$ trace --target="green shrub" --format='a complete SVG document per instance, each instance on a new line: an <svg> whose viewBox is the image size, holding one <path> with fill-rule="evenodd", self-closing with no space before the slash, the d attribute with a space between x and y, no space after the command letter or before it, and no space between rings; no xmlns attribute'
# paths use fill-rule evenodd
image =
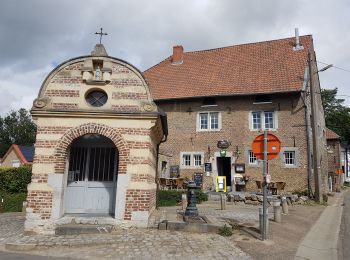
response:
<svg viewBox="0 0 350 260"><path fill-rule="evenodd" d="M225 224L224 226L219 228L218 233L219 235L224 236L232 236L233 233L231 228Z"/></svg>
<svg viewBox="0 0 350 260"><path fill-rule="evenodd" d="M27 167L23 167L13 168L15 167L7 168L0 168L0 191L5 191L9 193L20 193L24 192L24 194L27 190L27 186L31 181L32 170L31 167L25 166Z"/></svg>
<svg viewBox="0 0 350 260"><path fill-rule="evenodd" d="M23 201L27 200L26 199L26 195L28 195L24 192L18 193L9 193L2 191L0 191L0 207L2 206L2 208L0 208L0 211L2 210L4 212L21 212L22 210ZM3 203L2 201L3 199Z"/></svg>
<svg viewBox="0 0 350 260"><path fill-rule="evenodd" d="M199 204L204 201L208 201L208 194L203 192L204 191L198 190L196 190L195 193L196 193L197 203L199 203Z"/></svg>
<svg viewBox="0 0 350 260"><path fill-rule="evenodd" d="M181 201L182 199L182 195L184 192L185 191L171 190L159 190L158 195L158 206L174 206L178 205ZM208 199L208 195L200 190L196 190L195 192L197 200L197 203L201 203L203 201L207 201Z"/></svg>

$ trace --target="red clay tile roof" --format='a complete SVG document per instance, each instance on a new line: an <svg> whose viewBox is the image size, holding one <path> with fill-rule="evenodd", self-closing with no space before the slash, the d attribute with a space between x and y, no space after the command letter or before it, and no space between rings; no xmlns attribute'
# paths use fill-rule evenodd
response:
<svg viewBox="0 0 350 260"><path fill-rule="evenodd" d="M329 140L334 139L338 139L341 137L333 131L327 128L326 129L326 139Z"/></svg>
<svg viewBox="0 0 350 260"><path fill-rule="evenodd" d="M171 64L171 56L154 66L145 71L144 75L149 84L154 100L212 96L241 95L263 93L288 92L300 91L302 87L307 59L308 50L313 50L312 35L300 36L300 41L305 50L293 51L293 47L295 44L295 37L291 38L239 45L208 50L189 52L185 52L183 56L183 63L175 65Z"/></svg>

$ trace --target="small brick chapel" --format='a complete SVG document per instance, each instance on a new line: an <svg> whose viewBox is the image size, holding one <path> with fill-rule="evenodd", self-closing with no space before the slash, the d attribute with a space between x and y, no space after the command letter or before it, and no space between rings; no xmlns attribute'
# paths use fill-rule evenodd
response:
<svg viewBox="0 0 350 260"><path fill-rule="evenodd" d="M126 224L145 227L156 202L156 162L159 143L167 137L167 123L165 114L161 113L153 101L147 83L139 70L125 61L108 56L103 44L97 44L90 55L74 58L64 62L51 71L42 84L37 99L33 102L32 115L37 127L32 180L28 187L25 229L27 233L53 234L57 225L92 219L96 223L117 225Z"/></svg>

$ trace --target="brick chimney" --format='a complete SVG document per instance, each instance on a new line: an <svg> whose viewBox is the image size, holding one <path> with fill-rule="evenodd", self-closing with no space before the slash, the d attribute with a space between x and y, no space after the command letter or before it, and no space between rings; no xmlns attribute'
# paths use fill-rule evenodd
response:
<svg viewBox="0 0 350 260"><path fill-rule="evenodd" d="M183 62L183 46L181 45L177 45L173 47L172 64L182 64Z"/></svg>

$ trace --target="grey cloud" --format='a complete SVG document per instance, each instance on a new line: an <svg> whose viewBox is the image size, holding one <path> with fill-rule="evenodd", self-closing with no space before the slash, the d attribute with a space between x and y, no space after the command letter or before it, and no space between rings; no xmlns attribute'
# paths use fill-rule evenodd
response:
<svg viewBox="0 0 350 260"><path fill-rule="evenodd" d="M173 1L167 0L131 1L87 0L74 1L66 0L57 1L39 0L24 1L16 0L3 0L0 10L0 76L6 77L7 82L13 81L14 85L22 84L25 79L18 79L15 73L23 73L29 76L27 86L31 87L33 92L37 92L48 71L47 68L73 57L89 54L98 39L94 34L101 26L110 34L102 40L110 55L126 60L143 70L159 62L171 54L173 45L181 43L186 51L214 48L236 44L289 37L293 35L294 26L299 26L301 34L313 34L318 59L345 67L350 68L349 30L350 23L349 18L350 5L346 0L332 1L323 0L317 1L296 0L292 1L260 0L241 1L235 0L199 0L187 1L183 0ZM337 85L342 94L350 93L345 87L350 84L349 73L330 71L321 76L323 86L332 87ZM16 94L9 90L8 100L16 99ZM7 105L0 108L0 114L6 110ZM337 75L336 79L331 75ZM0 86L1 91L4 86Z"/></svg>

